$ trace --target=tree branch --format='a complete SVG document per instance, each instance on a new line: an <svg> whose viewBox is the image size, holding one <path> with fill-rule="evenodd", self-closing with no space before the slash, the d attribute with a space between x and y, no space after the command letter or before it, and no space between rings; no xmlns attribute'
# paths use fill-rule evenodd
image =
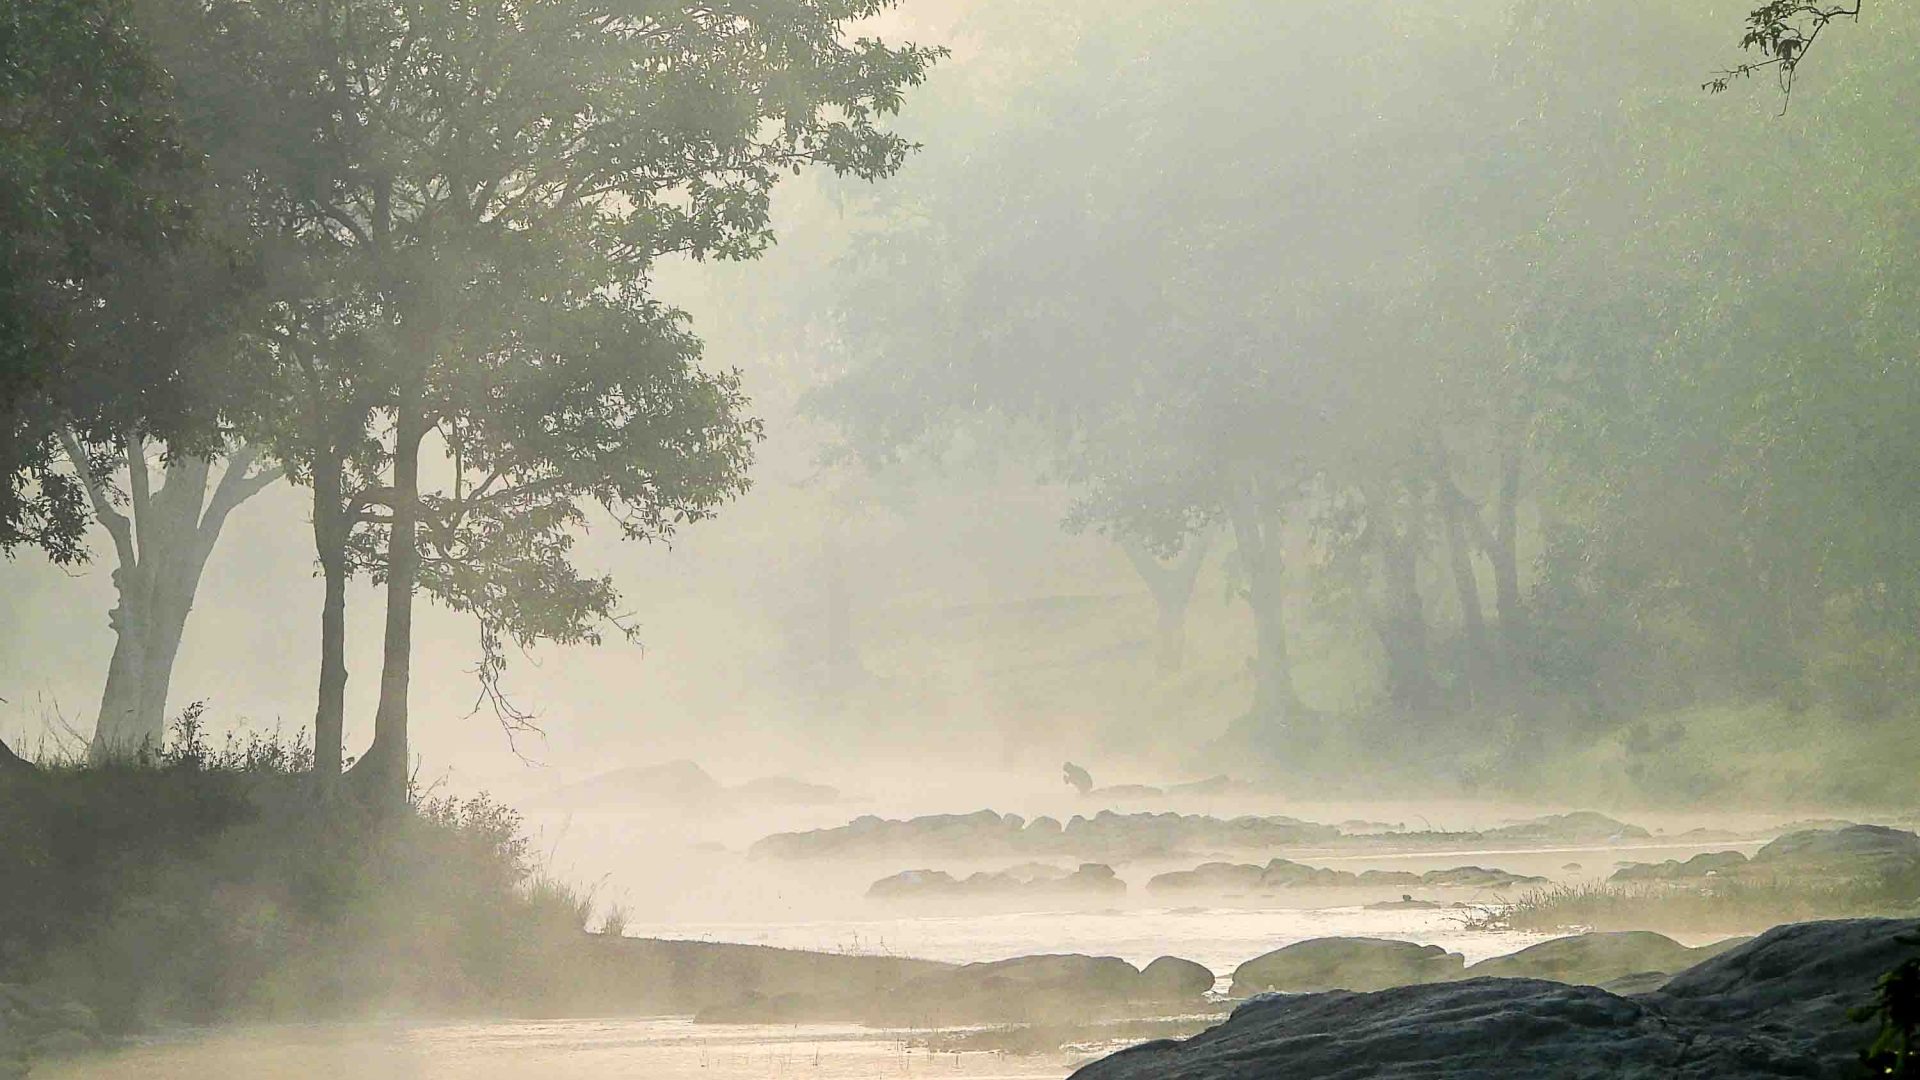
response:
<svg viewBox="0 0 1920 1080"><path fill-rule="evenodd" d="M62 426L57 433L63 449L82 480L97 518L113 540L118 558L123 568L132 569L137 566L137 557L130 524L126 517L114 510L103 486L95 475L89 459L81 448L77 437L70 427Z"/></svg>

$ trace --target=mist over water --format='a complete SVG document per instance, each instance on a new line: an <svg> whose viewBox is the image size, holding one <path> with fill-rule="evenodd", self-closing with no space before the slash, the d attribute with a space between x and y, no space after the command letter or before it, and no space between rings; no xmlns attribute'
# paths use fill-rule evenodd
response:
<svg viewBox="0 0 1920 1080"><path fill-rule="evenodd" d="M805 4L408 6L379 0L27 0L0 41L0 555L0 1077L1063 1078L1123 1047L1207 1031L1256 994L1430 987L1446 1017L1448 987L1490 972L1581 988L1624 1016L1683 973L1783 924L1920 916L1920 501L1919 9L1545 0L1319 6L1264 0L822 0ZM1861 980L1749 994L1857 1007L1902 938L1860 929ZM1804 1012L1741 1022L1834 1051ZM1558 1027L1511 1003L1515 1047Z"/></svg>

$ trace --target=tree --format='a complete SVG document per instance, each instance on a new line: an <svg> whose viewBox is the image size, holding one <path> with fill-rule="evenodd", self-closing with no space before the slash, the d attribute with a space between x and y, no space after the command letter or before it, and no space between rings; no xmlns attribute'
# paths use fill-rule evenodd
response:
<svg viewBox="0 0 1920 1080"><path fill-rule="evenodd" d="M165 735L166 707L174 663L203 571L231 511L282 474L276 467L259 467L257 447L241 446L228 455L219 481L209 493L212 462L196 454L170 455L164 462L164 483L152 487L144 437L134 434L125 441L124 454L131 495L129 511L122 514L102 477L109 469L89 458L74 433L59 433L64 449L87 488L94 515L112 539L117 565L113 575L119 601L109 618L116 637L91 747L95 761L159 750Z"/></svg>
<svg viewBox="0 0 1920 1080"><path fill-rule="evenodd" d="M348 565L371 571L387 588L384 657L374 740L354 770L377 801L396 805L405 787L413 599L418 589L480 617L483 683L493 697L504 639L586 640L616 602L610 583L576 575L563 543L591 500L614 514L626 536L657 539L740 491L755 426L743 417L736 379L702 372L682 315L647 297L649 267L665 256L751 258L768 244L768 193L781 175L815 163L870 180L895 171L909 147L881 125L937 54L844 36L846 26L891 6L886 0L842 0L802 6L637 4L629 10L576 0L474 11L371 0L281 0L259 5L187 4L176 55L200 61L201 111L226 130L263 136L233 150L267 176L283 231L324 254L334 321L285 318L266 348L321 398L290 457L316 482L316 537L329 579L326 650L338 656L333 578ZM324 663L318 741L333 742L341 670ZM447 484L422 483L428 457ZM338 447L363 446L356 465Z"/></svg>

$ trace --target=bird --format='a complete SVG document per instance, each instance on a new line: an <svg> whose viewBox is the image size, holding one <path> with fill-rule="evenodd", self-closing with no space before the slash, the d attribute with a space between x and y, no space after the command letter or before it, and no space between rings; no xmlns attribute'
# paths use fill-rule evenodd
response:
<svg viewBox="0 0 1920 1080"><path fill-rule="evenodd" d="M1091 776L1087 770L1069 761L1063 764L1063 781L1076 789L1079 794L1086 795L1093 787Z"/></svg>

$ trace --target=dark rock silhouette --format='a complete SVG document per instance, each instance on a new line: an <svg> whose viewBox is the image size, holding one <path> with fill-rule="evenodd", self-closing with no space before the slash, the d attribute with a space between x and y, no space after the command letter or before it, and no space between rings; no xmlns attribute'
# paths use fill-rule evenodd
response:
<svg viewBox="0 0 1920 1080"><path fill-rule="evenodd" d="M1256 998L1237 1009L1228 1021L1190 1040L1148 1042L1079 1069L1072 1080L1322 1080L1333 1077L1391 1076L1403 1080L1528 1077L1611 1079L1855 1076L1858 1051L1872 1038L1872 1024L1849 1019L1848 1010L1869 1000L1875 978L1920 951L1911 941L1914 920L1869 919L1787 925L1693 967L1651 993L1623 996L1598 988L1524 979L1478 978L1365 993L1337 992Z"/></svg>

